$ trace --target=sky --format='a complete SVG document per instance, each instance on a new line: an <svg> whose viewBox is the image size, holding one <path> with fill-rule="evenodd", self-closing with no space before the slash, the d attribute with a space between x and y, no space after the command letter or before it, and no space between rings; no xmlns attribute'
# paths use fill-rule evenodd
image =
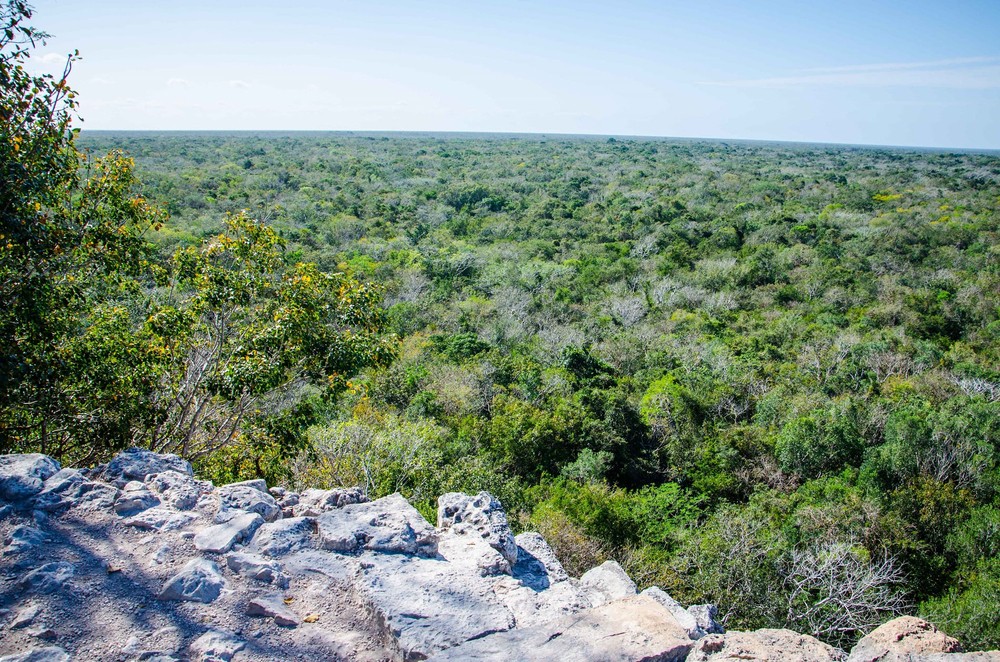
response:
<svg viewBox="0 0 1000 662"><path fill-rule="evenodd" d="M468 131L663 136L1000 149L1000 0L792 0L620 0L616 1L336 0L35 0L32 24L54 36L33 55L34 67L60 69L68 52L78 48L83 59L75 64L70 81L80 95L83 130L273 130Z"/></svg>

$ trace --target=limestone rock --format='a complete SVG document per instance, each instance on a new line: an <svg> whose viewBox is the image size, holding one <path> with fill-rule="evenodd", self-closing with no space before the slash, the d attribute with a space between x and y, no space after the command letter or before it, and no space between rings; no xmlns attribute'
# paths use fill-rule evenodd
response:
<svg viewBox="0 0 1000 662"><path fill-rule="evenodd" d="M200 551L212 553L226 553L237 543L250 538L263 523L263 518L255 513L249 512L240 514L223 523L205 528L196 534L193 540L195 547Z"/></svg>
<svg viewBox="0 0 1000 662"><path fill-rule="evenodd" d="M33 624L41 610L40 606L36 604L26 606L19 610L9 624L9 629L18 629L25 628Z"/></svg>
<svg viewBox="0 0 1000 662"><path fill-rule="evenodd" d="M438 553L451 563L455 564L481 576L491 576L505 574L509 574L511 570L510 565L506 559L484 539L478 536L459 535L447 530L438 539Z"/></svg>
<svg viewBox="0 0 1000 662"><path fill-rule="evenodd" d="M933 654L962 652L962 648L958 641L942 632L926 621L912 616L904 616L885 623L861 639L851 652L848 662L901 662L908 661L913 657Z"/></svg>
<svg viewBox="0 0 1000 662"><path fill-rule="evenodd" d="M322 549L351 553L365 550L426 556L437 555L438 545L437 532L424 519L400 494L394 494L372 502L351 504L326 512L316 518L319 544Z"/></svg>
<svg viewBox="0 0 1000 662"><path fill-rule="evenodd" d="M57 590L75 574L75 567L70 563L62 561L45 564L27 573L17 585L22 589L44 594L51 593Z"/></svg>
<svg viewBox="0 0 1000 662"><path fill-rule="evenodd" d="M164 600L193 601L206 603L214 601L220 594L225 585L225 581L214 562L199 557L188 562L181 571L166 581L157 599Z"/></svg>
<svg viewBox="0 0 1000 662"><path fill-rule="evenodd" d="M197 480L185 473L169 470L148 476L145 481L148 488L157 495L162 503L178 510L189 510L195 508L201 496L212 489L210 483Z"/></svg>
<svg viewBox="0 0 1000 662"><path fill-rule="evenodd" d="M124 488L114 503L115 512L124 516L131 515L142 511L160 504L159 498L150 491L143 483L136 481L131 481L124 486Z"/></svg>
<svg viewBox="0 0 1000 662"><path fill-rule="evenodd" d="M642 596L634 596L546 624L525 628L520 628L474 640L444 651L430 658L433 662L462 661L497 662L515 660L528 662L553 660L576 661L629 662L640 660L679 662L685 659L692 645L684 630L676 624L669 611L650 598Z"/></svg>
<svg viewBox="0 0 1000 662"><path fill-rule="evenodd" d="M515 623L514 617L493 592L491 580L462 572L443 559L396 554L383 554L367 552L360 557L361 571L355 582L356 589L395 641L403 660L421 660L434 653L467 641L512 628Z"/></svg>
<svg viewBox="0 0 1000 662"><path fill-rule="evenodd" d="M33 499L31 507L49 512L71 505L73 499L79 495L81 486L86 480L84 474L76 469L62 469L45 480L42 490Z"/></svg>
<svg viewBox="0 0 1000 662"><path fill-rule="evenodd" d="M717 607L713 604L701 604L688 607L687 611L695 620L701 630L708 634L724 634L725 630L715 619L718 613Z"/></svg>
<svg viewBox="0 0 1000 662"><path fill-rule="evenodd" d="M32 496L42 491L46 479L55 474L60 470L59 464L51 458L40 453L14 455L0 455L0 498L10 501L19 501Z"/></svg>
<svg viewBox="0 0 1000 662"><path fill-rule="evenodd" d="M253 538L250 546L253 550L272 557L280 557L299 550L308 548L313 545L313 535L315 527L315 519L306 517L283 519L262 525Z"/></svg>
<svg viewBox="0 0 1000 662"><path fill-rule="evenodd" d="M209 630L195 640L189 647L193 656L189 659L207 662L230 662L235 654L245 648L246 643L231 633L218 630Z"/></svg>
<svg viewBox="0 0 1000 662"><path fill-rule="evenodd" d="M301 621L297 615L285 605L281 597L277 595L259 597L252 599L248 604L246 611L247 615L256 616L271 617L277 625L281 626L292 627L299 625Z"/></svg>
<svg viewBox="0 0 1000 662"><path fill-rule="evenodd" d="M70 657L62 648L54 646L33 648L25 652L0 657L0 662L69 662Z"/></svg>
<svg viewBox="0 0 1000 662"><path fill-rule="evenodd" d="M580 578L581 585L589 591L593 606L600 606L607 603L637 594L637 586L628 576L617 562L610 560L586 572Z"/></svg>
<svg viewBox="0 0 1000 662"><path fill-rule="evenodd" d="M846 653L809 636L782 629L764 629L751 632L730 631L725 634L710 634L697 641L689 657L687 662L711 662L727 660L757 660L763 662L839 662L846 659Z"/></svg>
<svg viewBox="0 0 1000 662"><path fill-rule="evenodd" d="M525 532L515 537L515 542L518 548L517 562L512 569L512 575L533 590L540 591L548 588L553 584L567 580L568 575L551 548L542 536L535 532Z"/></svg>
<svg viewBox="0 0 1000 662"><path fill-rule="evenodd" d="M178 456L170 454L160 454L137 448L131 448L120 453L107 465L101 473L102 479L120 488L130 481L144 481L148 475L169 471L174 471L193 477L193 470L191 464Z"/></svg>
<svg viewBox="0 0 1000 662"><path fill-rule="evenodd" d="M36 547L44 543L47 538L43 531L36 527L28 525L19 525L12 529L5 539L6 548L3 550L4 556L15 554L20 554Z"/></svg>
<svg viewBox="0 0 1000 662"><path fill-rule="evenodd" d="M351 488L343 489L339 488L329 490L307 489L297 495L285 495L281 503L282 507L291 507L295 516L316 516L328 511L348 505L367 502L368 498L361 488Z"/></svg>
<svg viewBox="0 0 1000 662"><path fill-rule="evenodd" d="M669 611L674 617L677 622L687 633L692 640L696 640L708 634L699 624L695 617L686 609L677 602L667 593L658 587L653 586L644 590L641 594L655 600Z"/></svg>
<svg viewBox="0 0 1000 662"><path fill-rule="evenodd" d="M499 501L486 492L481 492L474 496L461 493L447 493L438 498L438 518L437 527L442 530L449 529L458 534L469 534L481 536L508 561L509 566L516 564L518 556L517 545L508 524L506 516Z"/></svg>
<svg viewBox="0 0 1000 662"><path fill-rule="evenodd" d="M241 511L257 513L267 522L272 522L281 517L281 510L272 496L265 489L260 489L262 481L249 481L242 483L237 483L220 487L216 490L220 499L220 510L217 519L220 522L238 513L232 511Z"/></svg>
<svg viewBox="0 0 1000 662"><path fill-rule="evenodd" d="M226 556L226 563L230 570L260 582L269 583L276 582L279 586L284 583L280 564L276 562L266 560L261 555L242 552L232 552Z"/></svg>
<svg viewBox="0 0 1000 662"><path fill-rule="evenodd" d="M179 512L164 507L152 507L126 519L123 524L135 527L139 529L161 531L172 531L182 528L196 519L197 515L191 513Z"/></svg>

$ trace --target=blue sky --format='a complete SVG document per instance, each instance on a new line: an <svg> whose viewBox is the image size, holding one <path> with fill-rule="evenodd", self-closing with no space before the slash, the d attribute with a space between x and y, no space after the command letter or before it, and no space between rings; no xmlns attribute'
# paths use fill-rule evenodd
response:
<svg viewBox="0 0 1000 662"><path fill-rule="evenodd" d="M55 36L36 56L37 66L57 67L62 55L77 47L83 56L70 79L80 94L84 129L399 130L541 132L708 137L1000 149L1000 1L733 1L723 0L586 2L509 0L505 2L372 0L352 2L309 0L263 1L253 0L36 0L33 24Z"/></svg>

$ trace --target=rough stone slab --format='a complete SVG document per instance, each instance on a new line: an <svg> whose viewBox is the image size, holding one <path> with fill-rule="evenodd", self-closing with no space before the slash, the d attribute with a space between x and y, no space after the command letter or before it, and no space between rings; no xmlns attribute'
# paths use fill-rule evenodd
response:
<svg viewBox="0 0 1000 662"><path fill-rule="evenodd" d="M226 556L226 563L230 570L260 582L271 583L277 580L280 586L282 575L282 565L274 561L269 561L257 554L242 552L232 552Z"/></svg>
<svg viewBox="0 0 1000 662"><path fill-rule="evenodd" d="M315 519L306 517L284 519L262 525L257 531L248 547L262 554L273 557L280 557L296 551L312 547L315 527Z"/></svg>
<svg viewBox="0 0 1000 662"><path fill-rule="evenodd" d="M60 561L45 564L29 572L19 581L18 586L23 590L34 591L42 594L51 593L61 588L63 584L74 576L75 568L71 563Z"/></svg>
<svg viewBox="0 0 1000 662"><path fill-rule="evenodd" d="M199 557L188 562L181 571L166 582L157 598L162 600L192 601L206 603L214 601L220 594L225 585L225 581L214 562Z"/></svg>
<svg viewBox="0 0 1000 662"><path fill-rule="evenodd" d="M447 493L439 497L437 527L442 530L451 529L454 533L463 534L478 535L482 537L507 560L510 567L517 563L518 548L507 521L506 515L499 501L485 491L473 496L461 493Z"/></svg>
<svg viewBox="0 0 1000 662"><path fill-rule="evenodd" d="M106 466L101 474L100 478L118 487L123 487L129 481L144 481L148 475L170 471L175 471L193 477L193 469L189 462L173 454L159 454L144 449L132 448L120 453Z"/></svg>
<svg viewBox="0 0 1000 662"><path fill-rule="evenodd" d="M152 507L160 505L160 501L158 497L149 490L143 483L136 481L131 481L126 484L116 500L114 504L114 511L120 515L127 516L132 515Z"/></svg>
<svg viewBox="0 0 1000 662"><path fill-rule="evenodd" d="M211 483L197 480L187 474L171 470L148 476L145 481L147 487L160 498L161 502L170 507L180 510L189 510L195 508L201 496L213 489Z"/></svg>
<svg viewBox="0 0 1000 662"><path fill-rule="evenodd" d="M299 625L301 621L295 613L285 605L281 596L262 596L250 600L246 610L246 614L252 616L271 617L278 626L295 627Z"/></svg>
<svg viewBox="0 0 1000 662"><path fill-rule="evenodd" d="M189 647L192 655L189 659L207 662L230 662L235 654L245 648L246 643L238 638L232 633L218 630L209 630L195 640Z"/></svg>
<svg viewBox="0 0 1000 662"><path fill-rule="evenodd" d="M291 507L295 516L316 516L333 509L340 508L347 505L367 502L368 498L361 488L352 488L342 489L338 488L329 490L307 489L297 495L286 495L282 500L282 507Z"/></svg>
<svg viewBox="0 0 1000 662"><path fill-rule="evenodd" d="M10 501L20 501L41 492L44 487L44 481L59 471L60 467L56 461L49 457L41 454L0 455L0 498Z"/></svg>
<svg viewBox="0 0 1000 662"><path fill-rule="evenodd" d="M193 513L179 512L161 507L152 507L124 520L125 525L145 530L166 531L171 531L183 528L199 517Z"/></svg>
<svg viewBox="0 0 1000 662"><path fill-rule="evenodd" d="M36 604L26 606L18 611L8 625L9 629L19 629L27 627L33 624L41 611L40 606Z"/></svg>
<svg viewBox="0 0 1000 662"><path fill-rule="evenodd" d="M500 662L514 659L527 662L557 660L564 662L574 661L631 662L642 660L666 662L679 662L685 659L692 645L684 630L677 625L669 611L650 598L642 596L632 597L588 610L547 624L514 630L481 638L444 651L430 658L434 662L461 661Z"/></svg>
<svg viewBox="0 0 1000 662"><path fill-rule="evenodd" d="M79 495L80 486L86 481L84 473L76 469L62 469L45 480L42 490L33 497L32 504L33 508L49 512L71 505L74 498Z"/></svg>
<svg viewBox="0 0 1000 662"><path fill-rule="evenodd" d="M578 581L572 579L556 583L543 590L536 590L511 577L501 576L493 586L494 592L500 600L514 615L517 627L528 627L550 622L591 608L590 596L580 587Z"/></svg>
<svg viewBox="0 0 1000 662"><path fill-rule="evenodd" d="M922 655L909 658L921 662L1000 662L1000 651L988 651L984 652L956 653L942 653Z"/></svg>
<svg viewBox="0 0 1000 662"><path fill-rule="evenodd" d="M694 640L700 639L707 634L699 625L694 616L667 593L658 587L652 586L641 592L641 595L649 597L655 600L671 612L677 622L687 633L690 638Z"/></svg>
<svg viewBox="0 0 1000 662"><path fill-rule="evenodd" d="M590 593L592 605L596 607L617 600L631 596L636 595L637 591L636 585L616 561L610 560L586 572L580 578L580 584Z"/></svg>
<svg viewBox="0 0 1000 662"><path fill-rule="evenodd" d="M237 543L250 538L263 523L263 519L260 515L251 512L241 514L224 523L208 527L197 533L193 540L195 546L199 551L213 553L226 553Z"/></svg>
<svg viewBox="0 0 1000 662"><path fill-rule="evenodd" d="M4 550L4 556L23 553L40 545L46 541L47 537L43 531L36 527L28 525L18 525L6 536L5 541L6 546Z"/></svg>
<svg viewBox="0 0 1000 662"><path fill-rule="evenodd" d="M687 611L695 620L699 628L707 634L724 634L725 630L723 626L716 621L718 610L715 604L701 604L699 605L692 605L688 607Z"/></svg>
<svg viewBox="0 0 1000 662"><path fill-rule="evenodd" d="M912 616L904 616L885 623L861 639L851 652L847 662L908 662L912 657L936 654L962 652L962 647L958 641L942 632L928 622Z"/></svg>
<svg viewBox="0 0 1000 662"><path fill-rule="evenodd" d="M438 546L438 553L450 562L480 576L494 576L504 574L509 574L511 570L508 561L482 537L453 534L449 529L439 535Z"/></svg>
<svg viewBox="0 0 1000 662"><path fill-rule="evenodd" d="M253 480L248 483L238 483L219 487L216 491L220 499L220 509L217 521L223 521L236 514L233 511L241 511L257 513L267 522L272 522L281 517L281 510L274 498L265 489L261 491Z"/></svg>
<svg viewBox="0 0 1000 662"><path fill-rule="evenodd" d="M512 628L515 623L513 615L501 602L492 589L494 581L458 571L453 565L443 560L396 554L375 554L368 552L359 557L361 571L355 582L355 589L397 645L403 660L421 660L434 653L467 641Z"/></svg>
<svg viewBox="0 0 1000 662"><path fill-rule="evenodd" d="M541 535L535 532L526 532L514 537L518 550L517 562L512 569L512 575L527 586L537 591L547 589L553 584L567 580L568 575L551 548Z"/></svg>
<svg viewBox="0 0 1000 662"><path fill-rule="evenodd" d="M367 503L350 504L324 513L316 518L319 545L322 549L350 553L366 550L390 553L413 554L424 556L435 556L438 550L438 532L398 493Z"/></svg>
<svg viewBox="0 0 1000 662"><path fill-rule="evenodd" d="M751 632L730 631L725 634L709 634L697 641L687 662L716 662L738 660L757 660L765 662L840 662L846 659L846 653L807 635L802 635L786 629L764 629Z"/></svg>
<svg viewBox="0 0 1000 662"><path fill-rule="evenodd" d="M55 646L50 647L32 648L24 652L0 657L0 662L69 662L70 656L62 648Z"/></svg>

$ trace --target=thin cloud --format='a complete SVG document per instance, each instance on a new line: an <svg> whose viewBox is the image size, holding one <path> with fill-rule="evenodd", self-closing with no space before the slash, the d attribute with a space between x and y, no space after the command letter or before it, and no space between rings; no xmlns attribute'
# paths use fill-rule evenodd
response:
<svg viewBox="0 0 1000 662"><path fill-rule="evenodd" d="M245 81L241 80L232 80L228 82L230 87L246 89L251 87L251 84Z"/></svg>
<svg viewBox="0 0 1000 662"><path fill-rule="evenodd" d="M932 61L870 64L810 69L801 74L754 79L700 82L703 85L752 88L828 87L924 87L958 89L1000 89L1000 57L971 57Z"/></svg>
<svg viewBox="0 0 1000 662"><path fill-rule="evenodd" d="M54 53L47 53L40 58L41 63L47 65L61 65L66 63L68 56L64 54Z"/></svg>
<svg viewBox="0 0 1000 662"><path fill-rule="evenodd" d="M175 86L186 87L191 85L190 81L186 79L182 78L170 78L167 82L167 86Z"/></svg>

